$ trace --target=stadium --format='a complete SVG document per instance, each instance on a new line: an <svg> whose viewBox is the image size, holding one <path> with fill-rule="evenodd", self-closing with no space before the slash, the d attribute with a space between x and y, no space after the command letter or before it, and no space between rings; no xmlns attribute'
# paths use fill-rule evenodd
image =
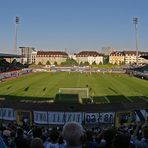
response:
<svg viewBox="0 0 148 148"><path fill-rule="evenodd" d="M26 137L31 141L30 137L41 136L46 136L45 138L48 142L48 137L44 131L48 132L49 136L57 132L57 141L59 138L60 134L64 129L67 124L81 126L85 135L89 136L89 132L92 134L103 132L104 136L103 138L107 141L105 137L105 130L110 133L112 129L117 131L114 136L120 131L127 132L131 128L142 126L148 121L148 72L147 74L148 65L139 66L131 65L128 68L127 65L122 65L114 67L113 65L102 65L103 68L88 66L67 66L43 65L29 66L18 62L14 59L13 62L11 58L20 58L16 55L11 55L1 54L0 65L0 121L0 125L2 133L2 142L8 137L12 139L11 134L15 133L19 134L21 129L21 137ZM9 143L5 142L8 146L13 145L17 145L17 142L13 142ZM3 58L8 57L12 62L8 62ZM28 146L25 143L25 147L29 147L30 143L28 140ZM98 141L97 148L102 143ZM72 133L68 130L64 130L67 132ZM64 148L65 144L63 140ZM14 138L16 139L20 136Z"/></svg>
<svg viewBox="0 0 148 148"><path fill-rule="evenodd" d="M127 71L123 70L103 69L103 70L83 68L70 69L64 68L59 68L52 70L39 69L41 70L26 68L24 69L2 73L1 76L0 90L1 106L1 120L16 120L20 125L25 118L29 119L29 123L30 125L34 123L39 124L63 124L69 121L75 121L86 124L97 124L99 123L116 124L118 125L121 120L122 116L132 116L134 111L136 115L136 121L145 121L148 113L147 109L148 93L148 81L135 76L131 74L131 70L129 75ZM100 120L100 114L102 117ZM105 121L106 116L107 120Z"/></svg>
<svg viewBox="0 0 148 148"><path fill-rule="evenodd" d="M146 14L148 1L131 1L127 0L123 1L92 1L88 0L78 1L62 0L50 1L21 1L15 0L11 1L1 0L0 11L1 18L0 45L0 148L148 148L148 51L147 40L148 36L147 31L148 18Z"/></svg>

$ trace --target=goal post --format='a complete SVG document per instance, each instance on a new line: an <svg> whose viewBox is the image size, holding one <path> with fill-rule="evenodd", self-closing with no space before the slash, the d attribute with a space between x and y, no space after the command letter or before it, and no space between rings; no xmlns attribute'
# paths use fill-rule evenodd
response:
<svg viewBox="0 0 148 148"><path fill-rule="evenodd" d="M89 98L89 88L59 88L59 94L78 94L80 98Z"/></svg>

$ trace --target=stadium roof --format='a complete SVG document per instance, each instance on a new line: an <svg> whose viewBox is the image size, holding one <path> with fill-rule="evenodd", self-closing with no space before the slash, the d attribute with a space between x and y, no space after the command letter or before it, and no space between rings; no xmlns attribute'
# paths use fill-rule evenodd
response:
<svg viewBox="0 0 148 148"><path fill-rule="evenodd" d="M20 58L22 56L20 55L14 54L10 54L0 53L0 58Z"/></svg>

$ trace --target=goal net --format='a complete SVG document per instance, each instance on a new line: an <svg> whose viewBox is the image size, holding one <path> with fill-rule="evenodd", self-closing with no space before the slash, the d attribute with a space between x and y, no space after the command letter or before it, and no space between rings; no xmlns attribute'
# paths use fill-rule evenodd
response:
<svg viewBox="0 0 148 148"><path fill-rule="evenodd" d="M59 88L59 94L77 94L79 97L79 99L84 98L89 98L89 88Z"/></svg>

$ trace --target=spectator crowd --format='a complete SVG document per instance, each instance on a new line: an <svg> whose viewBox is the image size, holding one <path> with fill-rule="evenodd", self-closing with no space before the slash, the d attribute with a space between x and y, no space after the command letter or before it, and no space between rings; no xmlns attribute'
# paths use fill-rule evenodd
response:
<svg viewBox="0 0 148 148"><path fill-rule="evenodd" d="M29 126L22 126L22 127L18 125L13 123L9 123L7 126L1 125L0 130L0 148L148 148L148 124L146 123L133 123L129 125L121 125L120 127L116 128L113 126L104 127L102 126L94 128L82 127L82 125L78 123L74 122L68 122L70 123L66 123L63 127L52 127L54 128L49 127Z"/></svg>

